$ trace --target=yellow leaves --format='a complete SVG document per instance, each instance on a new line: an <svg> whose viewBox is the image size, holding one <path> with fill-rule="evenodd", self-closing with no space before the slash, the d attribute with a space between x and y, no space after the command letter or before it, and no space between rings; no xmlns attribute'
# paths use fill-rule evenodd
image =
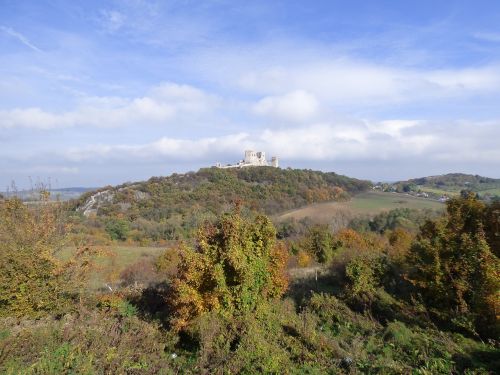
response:
<svg viewBox="0 0 500 375"><path fill-rule="evenodd" d="M66 239L64 231L67 227L60 204L47 201L49 196L42 196L42 201L35 205L27 206L15 198L0 201L0 314L40 316L44 313L61 310L90 274L93 266L93 258L98 254L104 255L103 250L87 247L79 248L72 259L64 261L57 256L58 251L64 247Z"/></svg>
<svg viewBox="0 0 500 375"><path fill-rule="evenodd" d="M215 310L230 314L239 309L253 309L259 303L271 297L281 296L289 285L285 271L288 253L284 244L275 245L275 230L267 217L259 216L252 220L244 220L237 211L220 218L216 224L205 224L198 232L197 245L195 249L190 249L185 246L179 247L179 260L178 272L174 280L171 302L174 312L173 325L178 329L191 320L207 311Z"/></svg>
<svg viewBox="0 0 500 375"><path fill-rule="evenodd" d="M307 267L310 265L312 260L310 255L305 251L303 250L299 250L299 251L297 254L297 260L298 266L302 268Z"/></svg>
<svg viewBox="0 0 500 375"><path fill-rule="evenodd" d="M391 258L395 260L402 261L406 256L411 246L414 236L409 232L401 228L397 228L391 232L388 237L390 245L391 245L388 249L388 254Z"/></svg>

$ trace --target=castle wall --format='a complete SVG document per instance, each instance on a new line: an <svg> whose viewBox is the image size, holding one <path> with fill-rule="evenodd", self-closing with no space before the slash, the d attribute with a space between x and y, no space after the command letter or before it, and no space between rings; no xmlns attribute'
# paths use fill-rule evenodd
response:
<svg viewBox="0 0 500 375"><path fill-rule="evenodd" d="M266 159L265 152L256 152L252 150L245 150L244 159L236 164L228 165L224 165L224 166L219 163L215 164L217 168L239 168L253 166L267 166L271 165L274 167L278 167L278 161L277 157L273 157L270 164Z"/></svg>

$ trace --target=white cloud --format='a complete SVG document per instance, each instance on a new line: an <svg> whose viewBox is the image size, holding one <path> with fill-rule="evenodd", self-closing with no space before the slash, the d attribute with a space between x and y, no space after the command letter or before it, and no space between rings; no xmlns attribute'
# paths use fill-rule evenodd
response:
<svg viewBox="0 0 500 375"><path fill-rule="evenodd" d="M235 162L241 157L243 150L250 148L265 151L269 155L276 155L285 160L318 162L347 160L354 161L378 160L382 161L407 160L438 163L443 161L499 163L500 151L492 139L499 139L499 122L476 123L454 122L454 132L449 131L449 124L436 123L412 120L392 120L380 122L358 121L337 124L319 123L307 126L277 129L267 129L253 134L241 133L218 137L200 138L191 140L165 137L150 143L137 145L98 145L90 147L67 150L62 157L72 162L77 162L107 159L154 161L167 160L173 163L181 161L198 161L204 165L217 162ZM475 128L477 132L471 132L471 128Z"/></svg>
<svg viewBox="0 0 500 375"><path fill-rule="evenodd" d="M416 120L385 120L387 121L382 121L375 123L368 123L369 129L376 133L383 133L391 136L397 138L401 138L402 134L402 130L416 126L420 123Z"/></svg>
<svg viewBox="0 0 500 375"><path fill-rule="evenodd" d="M437 62L433 60L414 62L404 64L396 60L366 59L355 57L347 50L337 50L336 46L299 41L299 45L282 42L245 46L245 48L213 48L187 56L180 61L191 70L199 72L203 75L203 79L212 81L243 93L274 97L300 89L312 95L323 105L332 107L336 110L345 109L359 111L360 107L375 106L387 111L393 104L434 103L438 100L449 100L457 97L470 98L472 104L478 94L500 94L500 61L463 66L444 65L446 68L436 68ZM221 71L220 66L226 67Z"/></svg>
<svg viewBox="0 0 500 375"><path fill-rule="evenodd" d="M7 34L15 38L23 44L33 50L37 52L42 52L39 48L29 41L29 39L22 34L16 31L11 28L4 26L0 26L0 30L1 30Z"/></svg>
<svg viewBox="0 0 500 375"><path fill-rule="evenodd" d="M500 94L500 66L495 65L472 68L426 69L408 69L356 61L349 59L338 59L319 62L308 62L296 64L290 64L286 67L278 65L254 70L237 72L237 81L242 89L264 95L277 94L293 90L297 87L301 88L322 101L332 105L382 105L386 106L390 103L443 99L458 96L471 96L480 93L496 92Z"/></svg>
<svg viewBox="0 0 500 375"><path fill-rule="evenodd" d="M309 119L318 113L319 104L314 95L302 90L296 90L281 96L269 96L262 99L254 105L253 109L256 114L269 116L290 121L301 121Z"/></svg>
<svg viewBox="0 0 500 375"><path fill-rule="evenodd" d="M165 83L152 89L147 96L135 98L105 97L89 97L81 99L77 108L71 111L59 113L49 112L37 107L27 108L19 108L8 110L0 110L0 128L14 128L19 127L24 128L47 129L76 126L114 127L132 125L164 124L182 115L194 116L208 112L217 106L218 99L190 86Z"/></svg>
<svg viewBox="0 0 500 375"><path fill-rule="evenodd" d="M37 165L39 166L34 166L26 169L26 172L35 173L41 173L48 174L46 173L67 174L78 174L79 172L79 168L75 167L62 166L46 165Z"/></svg>
<svg viewBox="0 0 500 375"><path fill-rule="evenodd" d="M470 93L477 92L500 91L500 66L486 66L479 68L449 69L443 70L431 71L421 75L422 80L426 80L441 90L443 94L457 95L463 92Z"/></svg>
<svg viewBox="0 0 500 375"><path fill-rule="evenodd" d="M199 160L205 158L209 155L217 155L240 152L241 147L247 147L251 144L249 135L245 132L231 135L219 137L211 137L192 140L163 137L153 142L140 145L97 145L81 148L74 148L67 150L64 154L65 158L74 162L78 162L105 158L110 159L127 159L131 158L144 160L148 160L162 158L169 158L175 160Z"/></svg>

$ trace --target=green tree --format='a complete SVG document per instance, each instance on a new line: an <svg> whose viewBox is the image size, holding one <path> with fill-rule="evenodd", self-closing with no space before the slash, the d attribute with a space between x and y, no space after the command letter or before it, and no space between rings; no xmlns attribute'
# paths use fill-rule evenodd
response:
<svg viewBox="0 0 500 375"><path fill-rule="evenodd" d="M500 268L500 261L492 252L486 240L483 223L485 206L474 194L470 193L448 201L446 216L439 220L427 222L422 228L408 255L408 263L410 267L409 278L430 308L444 319L452 319L461 324L486 335L498 333L499 294L500 282L499 274Z"/></svg>
<svg viewBox="0 0 500 375"><path fill-rule="evenodd" d="M115 240L119 240L123 241L127 239L127 235L129 231L130 227L128 222L122 219L114 219L114 218L107 221L105 228L106 232L110 235L111 239Z"/></svg>
<svg viewBox="0 0 500 375"><path fill-rule="evenodd" d="M231 213L223 215L215 224L206 224L198 231L196 248L181 246L178 272L173 282L173 293L171 301L174 313L173 326L180 329L186 326L192 319L209 311L217 311L227 316L240 312L251 311L260 304L272 298L281 296L287 288L288 283L285 271L287 252L283 244L276 242L276 232L269 219L264 216L258 216L253 220L244 219L237 210Z"/></svg>
<svg viewBox="0 0 500 375"><path fill-rule="evenodd" d="M318 262L323 263L328 263L332 259L335 248L335 244L334 237L327 225L315 225L309 229L306 237L306 241L305 245L308 251L315 256Z"/></svg>

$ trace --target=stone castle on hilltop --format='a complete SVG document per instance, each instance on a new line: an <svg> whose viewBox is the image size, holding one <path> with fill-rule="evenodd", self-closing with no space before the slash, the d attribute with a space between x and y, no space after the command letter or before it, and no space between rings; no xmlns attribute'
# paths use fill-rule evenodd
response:
<svg viewBox="0 0 500 375"><path fill-rule="evenodd" d="M265 152L260 152L262 151L257 152L252 150L246 150L244 159L235 164L222 165L221 163L217 163L215 167L224 169L229 168L241 168L245 167L266 166L271 166L277 168L279 167L279 162L277 157L274 155L269 163L266 159Z"/></svg>

